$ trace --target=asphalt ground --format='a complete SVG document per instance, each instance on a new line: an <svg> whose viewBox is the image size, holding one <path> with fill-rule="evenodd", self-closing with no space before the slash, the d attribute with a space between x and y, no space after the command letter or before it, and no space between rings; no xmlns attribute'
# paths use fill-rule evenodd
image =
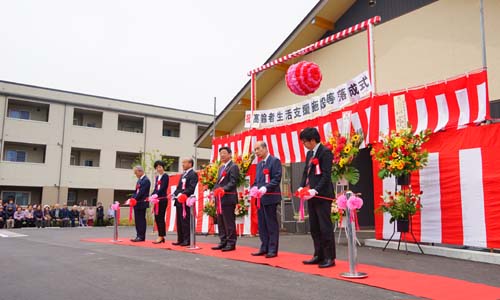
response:
<svg viewBox="0 0 500 300"><path fill-rule="evenodd" d="M255 264L173 251L82 242L80 239L112 237L112 228L47 228L43 229L18 229L9 231L27 236L0 238L0 300L50 300L67 299L72 300L105 299L253 299L419 299L412 296L364 285ZM451 277L500 287L500 266L491 265L417 254L392 251L383 252L379 249L360 247L358 252L359 262L380 266ZM313 244L308 235L281 235L279 248L283 251L311 254ZM257 237L243 237L238 240L238 244L256 247L260 243ZM344 238L337 248L338 258L346 260L347 250ZM120 237L124 239L135 236L133 228L120 227ZM217 236L197 236L199 242L217 243ZM148 240L156 236L148 231ZM176 235L170 234L167 239L174 240Z"/></svg>

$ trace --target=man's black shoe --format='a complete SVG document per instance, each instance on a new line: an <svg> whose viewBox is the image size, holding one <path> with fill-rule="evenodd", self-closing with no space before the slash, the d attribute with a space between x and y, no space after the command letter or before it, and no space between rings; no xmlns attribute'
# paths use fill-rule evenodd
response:
<svg viewBox="0 0 500 300"><path fill-rule="evenodd" d="M324 261L320 263L318 267L321 268L327 268L335 266L335 262L331 259L325 259Z"/></svg>
<svg viewBox="0 0 500 300"><path fill-rule="evenodd" d="M315 255L312 259L303 261L303 264L308 265L319 264L321 262L319 258L316 256Z"/></svg>

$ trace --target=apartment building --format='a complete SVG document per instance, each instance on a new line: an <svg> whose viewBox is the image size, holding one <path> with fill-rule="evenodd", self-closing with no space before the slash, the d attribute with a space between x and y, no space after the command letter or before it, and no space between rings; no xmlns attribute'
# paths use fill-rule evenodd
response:
<svg viewBox="0 0 500 300"><path fill-rule="evenodd" d="M205 130L212 119L211 115L84 94L8 82L0 81L0 135L1 139L0 164L0 197L5 201L12 197L19 205L36 204L52 204L56 203L72 205L82 203L92 206L101 201L105 206L115 201L124 201L134 188L136 180L132 172L132 164L143 153L154 153L158 159L161 155L174 161L167 171L175 173L181 169L180 162L182 157L194 157L198 166L208 162L210 157L210 149L198 149L194 147L194 140Z"/></svg>

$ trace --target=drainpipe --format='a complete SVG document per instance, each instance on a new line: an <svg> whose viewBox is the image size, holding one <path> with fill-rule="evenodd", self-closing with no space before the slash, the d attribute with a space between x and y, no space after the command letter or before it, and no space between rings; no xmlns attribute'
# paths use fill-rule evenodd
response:
<svg viewBox="0 0 500 300"><path fill-rule="evenodd" d="M0 160L3 160L4 145L5 129L5 125L7 117L8 109L8 99L6 95L5 97L5 102L4 113L4 117L2 123L2 131L0 144L1 148L0 156Z"/></svg>
<svg viewBox="0 0 500 300"><path fill-rule="evenodd" d="M67 104L64 104L64 111L63 124L62 128L63 128L61 145L60 143L59 145L61 149L60 162L59 174L58 187L58 192L57 203L59 204L61 201L61 190L62 174L63 160L64 150L65 134L66 122L67 108Z"/></svg>

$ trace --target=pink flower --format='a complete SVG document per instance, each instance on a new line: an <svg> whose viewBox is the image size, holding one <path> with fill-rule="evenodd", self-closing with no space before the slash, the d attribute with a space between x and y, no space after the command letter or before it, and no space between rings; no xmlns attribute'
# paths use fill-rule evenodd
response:
<svg viewBox="0 0 500 300"><path fill-rule="evenodd" d="M342 210L346 209L347 205L347 199L345 195L344 194L340 196L337 199L337 204L338 208Z"/></svg>
<svg viewBox="0 0 500 300"><path fill-rule="evenodd" d="M347 202L347 207L351 210L355 210L360 209L363 205L363 200L360 198L356 196L352 196Z"/></svg>

